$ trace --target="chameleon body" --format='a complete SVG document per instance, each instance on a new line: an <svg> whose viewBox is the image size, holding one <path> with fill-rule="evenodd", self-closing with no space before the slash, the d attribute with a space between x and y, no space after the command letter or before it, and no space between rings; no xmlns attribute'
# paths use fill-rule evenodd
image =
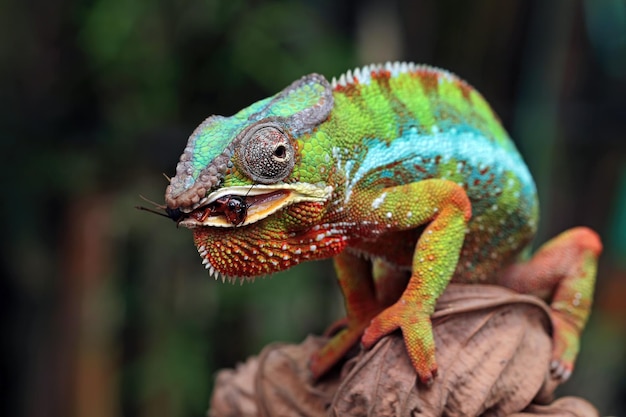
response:
<svg viewBox="0 0 626 417"><path fill-rule="evenodd" d="M387 64L352 70L329 83L323 76L311 73L272 97L259 101L231 117L211 116L192 133L165 195L168 213L176 212L177 222L192 229L196 246L211 275L245 279L276 272L308 260L334 257L338 280L345 299L347 315L338 333L311 360L310 367L315 378L325 373L360 339L367 349L385 335L400 328L412 363L424 383L432 382L437 370L430 317L437 299L450 281L469 283L494 283L541 296L552 304L554 331L553 375L564 380L570 375L578 349L578 339L589 313L601 243L594 232L586 228L571 229L545 245L531 258L521 259L537 228L538 206L534 182L521 156L485 99L467 83L447 71L406 63ZM240 212L214 208L217 201L233 203Z"/></svg>

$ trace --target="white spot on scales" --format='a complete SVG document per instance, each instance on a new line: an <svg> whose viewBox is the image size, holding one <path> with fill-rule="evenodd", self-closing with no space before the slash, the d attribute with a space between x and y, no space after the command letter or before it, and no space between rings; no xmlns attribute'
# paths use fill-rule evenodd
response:
<svg viewBox="0 0 626 417"><path fill-rule="evenodd" d="M387 195L387 192L383 192L380 196L373 200L372 205L372 209L377 209L381 206L385 199Z"/></svg>

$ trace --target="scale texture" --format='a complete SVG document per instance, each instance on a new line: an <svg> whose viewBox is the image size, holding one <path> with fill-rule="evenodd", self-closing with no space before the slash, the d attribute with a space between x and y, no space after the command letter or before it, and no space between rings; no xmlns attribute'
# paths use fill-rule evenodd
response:
<svg viewBox="0 0 626 417"><path fill-rule="evenodd" d="M331 327L334 338L311 358L310 368L315 378L325 374L360 340L367 349L387 334L400 329L412 364L423 383L431 383L437 372L431 320L436 300L450 282L499 284L540 297L549 302L554 329L552 371L556 379L568 379L579 348L578 341L591 307L597 260L602 246L596 233L584 227L570 229L544 245L531 258L528 247L536 232L538 209L536 186L521 156L486 100L466 82L444 70L407 63L364 66L329 82L318 73L302 77L274 96L259 101L231 117L211 116L192 133L165 195L167 209L182 213L177 222L193 230L195 243L207 269L216 277L248 279L282 270L305 261L333 257L347 312L346 318ZM239 210L235 217L226 203L234 202Z"/></svg>

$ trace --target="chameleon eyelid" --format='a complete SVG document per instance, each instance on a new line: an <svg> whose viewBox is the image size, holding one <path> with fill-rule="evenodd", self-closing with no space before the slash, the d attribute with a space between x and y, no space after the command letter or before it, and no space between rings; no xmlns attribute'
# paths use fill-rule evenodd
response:
<svg viewBox="0 0 626 417"><path fill-rule="evenodd" d="M235 162L240 170L253 181L263 184L273 184L283 180L291 173L295 163L295 150L289 136L277 121L266 121L257 124L243 134L235 149Z"/></svg>

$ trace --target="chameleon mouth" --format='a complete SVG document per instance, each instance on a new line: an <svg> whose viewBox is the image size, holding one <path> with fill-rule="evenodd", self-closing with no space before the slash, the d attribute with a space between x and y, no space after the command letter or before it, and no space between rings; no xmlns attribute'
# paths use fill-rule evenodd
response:
<svg viewBox="0 0 626 417"><path fill-rule="evenodd" d="M197 208L185 214L178 224L188 228L205 227L217 227L230 228L248 225L262 220L288 205L303 202L323 202L328 200L333 190L330 186L322 187L306 183L298 183L294 184L285 184L225 187L210 194L200 201Z"/></svg>

